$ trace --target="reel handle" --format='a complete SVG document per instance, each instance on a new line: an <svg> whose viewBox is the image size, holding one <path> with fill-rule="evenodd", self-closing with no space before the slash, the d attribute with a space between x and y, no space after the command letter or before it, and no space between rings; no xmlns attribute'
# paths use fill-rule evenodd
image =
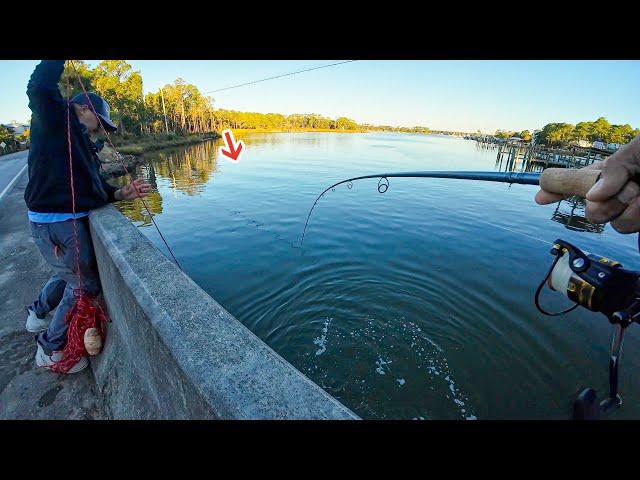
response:
<svg viewBox="0 0 640 480"><path fill-rule="evenodd" d="M541 173L539 183L540 187L547 192L565 195L576 195L584 198L587 193L596 182L601 174L601 170L585 169L547 168Z"/></svg>

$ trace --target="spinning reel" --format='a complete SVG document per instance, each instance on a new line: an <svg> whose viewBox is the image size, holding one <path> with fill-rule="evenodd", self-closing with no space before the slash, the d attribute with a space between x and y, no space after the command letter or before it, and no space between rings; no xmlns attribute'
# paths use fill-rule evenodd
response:
<svg viewBox="0 0 640 480"><path fill-rule="evenodd" d="M620 407L622 400L618 392L619 370L624 334L627 327L640 319L640 273L624 269L620 263L607 258L585 252L565 241L557 239L550 252L555 258L547 274L540 284L535 294L535 305L542 314L554 316L564 314L580 306L605 315L613 326L614 331L610 354L609 369L609 395L598 404L596 391L592 388L588 388L581 392L574 404L573 419L597 419ZM563 294L576 304L572 307L561 312L549 313L540 306L539 297L545 283L552 289Z"/></svg>
<svg viewBox="0 0 640 480"><path fill-rule="evenodd" d="M587 388L580 394L574 405L573 419L595 419L616 409L623 403L618 393L618 371L625 329L640 318L640 273L623 269L621 263L584 252L565 241L557 240L550 252L555 258L547 274L535 293L535 305L544 315L562 315L580 306L605 315L614 328L609 370L609 396L597 404L595 389ZM430 171L385 173L359 176L340 181L328 187L317 196L308 214L302 234L300 245L302 246L310 217L316 205L325 193L344 183L351 189L355 180L378 178L378 192L385 193L389 186L389 178L432 178L483 181L517 184L538 185L545 191L566 196L578 196L584 198L600 177L600 170L591 169L546 168L542 173L520 172L464 171ZM540 306L539 297L545 283L553 290L561 292L576 304L563 312L549 313Z"/></svg>

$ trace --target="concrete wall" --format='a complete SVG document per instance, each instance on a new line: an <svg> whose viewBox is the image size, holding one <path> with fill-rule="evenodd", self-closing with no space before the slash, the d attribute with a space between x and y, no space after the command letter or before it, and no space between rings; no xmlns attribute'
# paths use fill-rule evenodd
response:
<svg viewBox="0 0 640 480"><path fill-rule="evenodd" d="M122 215L111 205L91 212L90 223L105 298L111 320L104 350L99 356L92 358L92 366L105 409L110 418L164 419L358 419L356 415L297 370L251 332L175 266Z"/></svg>

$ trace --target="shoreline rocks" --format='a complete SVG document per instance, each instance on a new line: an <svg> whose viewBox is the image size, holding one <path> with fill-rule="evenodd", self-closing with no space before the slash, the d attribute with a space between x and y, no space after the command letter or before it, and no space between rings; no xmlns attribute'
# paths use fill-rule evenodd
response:
<svg viewBox="0 0 640 480"><path fill-rule="evenodd" d="M138 156L138 157L131 155L122 155L105 145L98 155L101 161L101 172L108 177L116 177L124 175L129 171L139 164L143 163L145 160Z"/></svg>

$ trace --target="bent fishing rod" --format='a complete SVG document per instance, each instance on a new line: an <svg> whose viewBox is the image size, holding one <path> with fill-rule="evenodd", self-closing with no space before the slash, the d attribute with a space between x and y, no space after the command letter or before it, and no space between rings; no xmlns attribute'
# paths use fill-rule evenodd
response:
<svg viewBox="0 0 640 480"><path fill-rule="evenodd" d="M557 316L566 314L579 306L606 316L613 328L613 337L610 348L608 394L598 403L596 390L590 387L584 389L573 403L572 419L598 419L618 409L623 403L618 391L619 370L625 329L640 320L640 272L624 269L620 263L602 256L586 252L561 239L556 239L550 251L554 259L547 273L535 291L534 302L537 309L546 316ZM600 170L548 168L541 173L514 172L459 171L405 172L365 175L340 181L325 189L316 199L308 215L301 240L302 244L311 213L320 199L328 191L346 182L351 189L352 182L361 179L379 178L378 189L380 193L386 192L389 186L388 178L433 178L488 181L515 184L538 185L548 192L563 195L584 197L600 176ZM575 305L560 312L549 312L541 306L540 295L545 285L553 291L559 292L571 300Z"/></svg>
<svg viewBox="0 0 640 480"><path fill-rule="evenodd" d="M579 169L547 168L541 173L517 172L471 171L427 171L387 173L359 176L343 180L328 187L317 197L313 204L306 220L301 239L301 247L303 243L310 217L316 205L326 192L346 183L351 188L352 182L365 179L379 178L378 189L379 193L385 193L389 186L388 178L433 178L484 181L515 184L538 185L548 192L566 195L575 195L583 197L597 180L600 174L600 170Z"/></svg>

